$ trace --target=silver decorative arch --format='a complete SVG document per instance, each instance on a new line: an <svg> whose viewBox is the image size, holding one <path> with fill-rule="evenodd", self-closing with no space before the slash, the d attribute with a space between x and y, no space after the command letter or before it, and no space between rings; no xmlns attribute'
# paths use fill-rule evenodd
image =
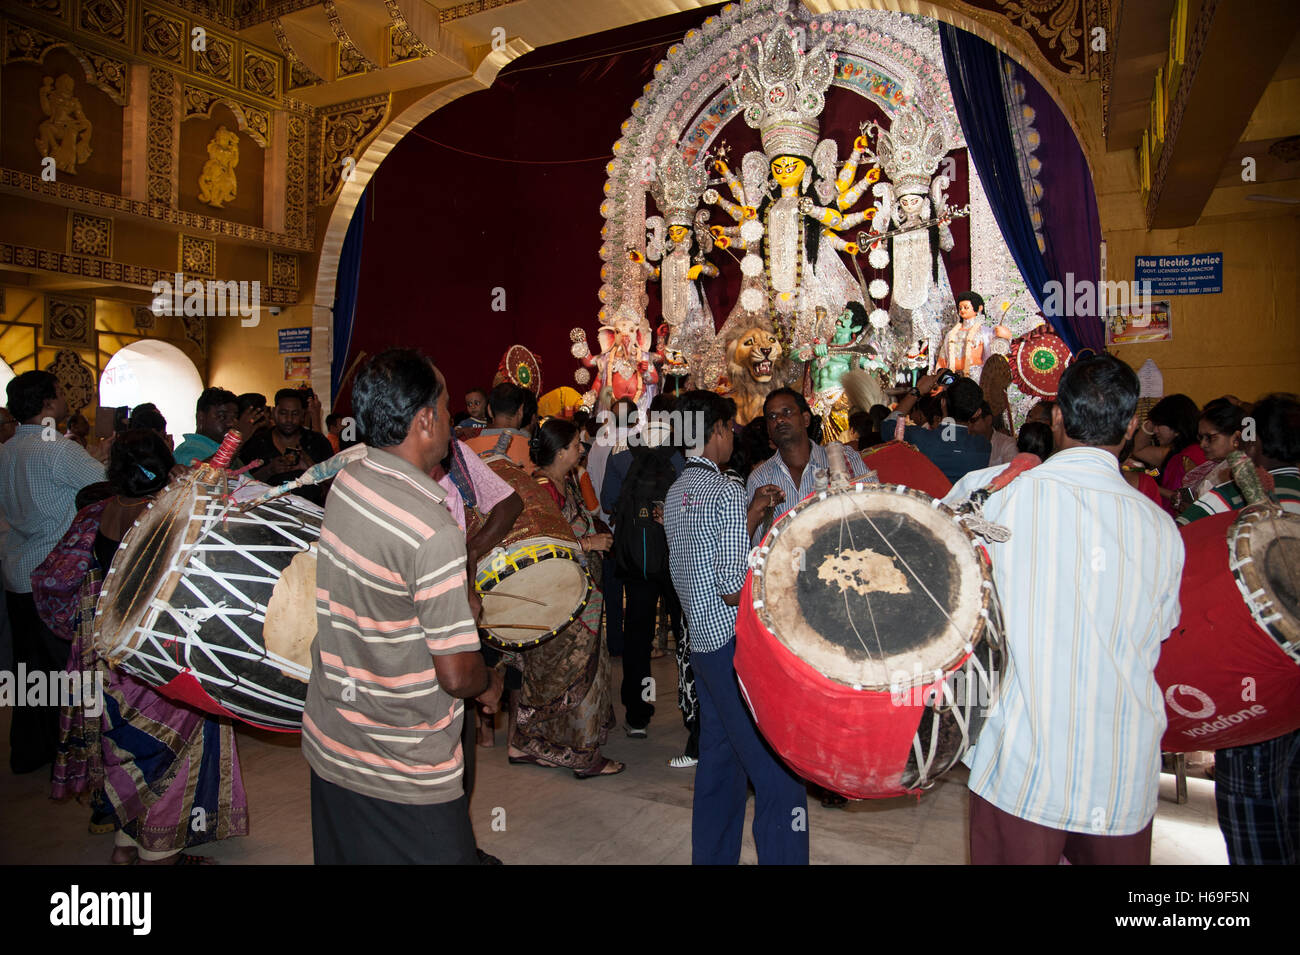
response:
<svg viewBox="0 0 1300 955"><path fill-rule="evenodd" d="M787 0L744 0L728 5L669 49L621 128L622 136L614 145L602 202L600 320L601 324L623 309L643 317L648 300L643 269L625 255L628 248L645 252L646 193L663 150L679 145L687 162L698 162L739 111L729 83L739 72L742 48L767 35L787 10L789 27L803 31L803 49L824 41L837 58L833 85L871 100L890 116L909 104L919 109L929 122L940 125L948 150L964 146L941 54L935 20L885 11L837 11L816 16Z"/></svg>

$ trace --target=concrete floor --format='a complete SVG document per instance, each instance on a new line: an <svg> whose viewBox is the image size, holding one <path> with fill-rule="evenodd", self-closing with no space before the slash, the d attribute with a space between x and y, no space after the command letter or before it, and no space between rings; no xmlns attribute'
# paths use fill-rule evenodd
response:
<svg viewBox="0 0 1300 955"><path fill-rule="evenodd" d="M659 703L648 740L628 740L620 725L604 752L629 764L624 774L581 781L568 772L507 764L504 729L498 730L496 748L478 750L478 779L470 813L480 846L511 864L687 864L690 860L690 829L693 770L674 770L666 764L684 746L685 734L675 702L676 671L671 656L653 662L657 686L673 688ZM967 861L965 769L957 769L920 798L865 801L832 811L811 798L809 812L812 862L819 864L961 864ZM250 810L250 836L204 847L202 852L226 864L309 864L312 860L307 764L300 754L298 737L248 730L239 733L239 747ZM106 864L112 849L112 836L87 834L88 809L74 803L57 804L48 798L48 780L44 772L17 777L7 771L9 710L0 713L0 864ZM1154 864L1226 864L1226 851L1217 827L1212 781L1189 777L1189 802L1175 804L1173 776L1164 775L1154 830ZM757 861L747 820L741 862ZM612 678L617 688L622 669L616 659Z"/></svg>

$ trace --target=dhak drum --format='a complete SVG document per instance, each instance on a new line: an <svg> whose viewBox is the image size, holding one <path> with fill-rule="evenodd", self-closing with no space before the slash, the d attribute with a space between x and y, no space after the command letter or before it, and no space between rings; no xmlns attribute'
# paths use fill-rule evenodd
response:
<svg viewBox="0 0 1300 955"><path fill-rule="evenodd" d="M489 643L506 650L526 650L556 636L579 616L590 600L594 585L582 562L582 548L548 492L503 456L489 455L483 459L494 472L513 487L523 500L523 511L501 544L479 561L474 583L482 598L483 612L479 623Z"/></svg>
<svg viewBox="0 0 1300 955"><path fill-rule="evenodd" d="M796 773L848 798L881 798L926 789L974 744L995 692L1004 650L1000 609L986 552L953 512L928 495L899 485L833 485L828 490L815 492L781 517L754 553L738 614L735 665L744 696L764 737Z"/></svg>
<svg viewBox="0 0 1300 955"><path fill-rule="evenodd" d="M881 484L896 484L922 491L936 498L942 498L952 489L952 483L934 463L912 444L898 439L865 450L860 454L866 467L875 471Z"/></svg>
<svg viewBox="0 0 1300 955"><path fill-rule="evenodd" d="M218 468L203 464L163 490L126 534L104 579L95 619L94 639L99 652L109 662L154 687L164 695L213 714L234 717L265 729L299 732L311 666L310 647L316 632L315 563L323 509L301 498L285 495L240 513L225 496L227 474ZM243 481L232 494L237 504L270 491L261 482Z"/></svg>
<svg viewBox="0 0 1300 955"><path fill-rule="evenodd" d="M1275 504L1261 504L1243 510L1204 518L1182 527L1186 561L1180 589L1181 620L1165 642L1154 674L1164 694L1168 724L1161 748L1169 752L1219 749L1266 741L1300 728L1300 516L1288 514Z"/></svg>

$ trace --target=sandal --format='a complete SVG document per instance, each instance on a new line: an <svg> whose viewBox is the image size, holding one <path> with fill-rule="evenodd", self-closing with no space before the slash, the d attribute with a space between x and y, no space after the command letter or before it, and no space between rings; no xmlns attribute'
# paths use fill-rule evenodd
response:
<svg viewBox="0 0 1300 955"><path fill-rule="evenodd" d="M544 768L562 768L557 764L546 761L538 757L528 754L522 754L518 756L512 755L508 755L508 763L515 765L523 764L534 765Z"/></svg>
<svg viewBox="0 0 1300 955"><path fill-rule="evenodd" d="M602 776L611 776L623 772L626 767L624 763L602 756L600 762L594 765L591 769L584 771L573 770L575 777L581 779L587 779Z"/></svg>
<svg viewBox="0 0 1300 955"><path fill-rule="evenodd" d="M88 824L88 832L93 835L99 835L114 832L116 828L113 817L109 815L92 812L90 820Z"/></svg>

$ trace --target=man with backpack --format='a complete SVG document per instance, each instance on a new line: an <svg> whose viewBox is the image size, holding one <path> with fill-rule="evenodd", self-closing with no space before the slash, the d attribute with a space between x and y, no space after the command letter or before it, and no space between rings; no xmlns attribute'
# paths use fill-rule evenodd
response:
<svg viewBox="0 0 1300 955"><path fill-rule="evenodd" d="M668 426L654 419L660 410L651 409L651 420L630 448L611 457L602 487L601 506L610 514L614 525L614 544L611 557L616 563L616 573L624 584L627 602L624 618L623 678L620 695L626 712L626 732L630 738L647 739L647 726L654 712L650 660L659 600L663 598L673 620L680 620L680 611L669 575L667 542L662 523L662 507L668 490L685 465L683 456L673 447Z"/></svg>

